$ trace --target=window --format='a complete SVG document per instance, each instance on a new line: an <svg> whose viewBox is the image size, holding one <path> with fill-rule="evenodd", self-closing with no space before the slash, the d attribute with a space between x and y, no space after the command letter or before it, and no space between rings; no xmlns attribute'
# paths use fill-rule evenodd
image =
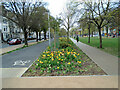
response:
<svg viewBox="0 0 120 90"><path fill-rule="evenodd" d="M3 23L7 24L7 20L5 19L3 19Z"/></svg>
<svg viewBox="0 0 120 90"><path fill-rule="evenodd" d="M6 32L7 30L7 25L6 27Z"/></svg>
<svg viewBox="0 0 120 90"><path fill-rule="evenodd" d="M4 32L6 29L7 28L4 28Z"/></svg>

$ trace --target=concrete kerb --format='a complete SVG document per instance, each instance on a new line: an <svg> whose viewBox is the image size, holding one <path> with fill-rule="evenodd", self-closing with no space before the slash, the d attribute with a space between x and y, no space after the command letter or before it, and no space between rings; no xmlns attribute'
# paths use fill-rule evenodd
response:
<svg viewBox="0 0 120 90"><path fill-rule="evenodd" d="M3 88L22 88L20 87L25 88L118 88L118 80L116 79L119 79L115 76L84 76L86 77L81 76L77 76L73 77L69 76L70 77L42 77L36 78L38 77L34 78L25 78L27 77L23 78L7 78L3 79Z"/></svg>

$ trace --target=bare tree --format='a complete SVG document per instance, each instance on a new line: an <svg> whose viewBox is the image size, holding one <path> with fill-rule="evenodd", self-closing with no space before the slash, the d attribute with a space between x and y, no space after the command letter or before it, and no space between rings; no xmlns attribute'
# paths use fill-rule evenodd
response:
<svg viewBox="0 0 120 90"><path fill-rule="evenodd" d="M98 2L92 1L85 1L85 6L89 8L91 15L92 13L91 19L97 28L98 28L100 40L100 48L102 48L102 43L101 28L102 28L108 24L109 24L109 21L107 21L107 15L111 9L111 5L110 0L109 0L105 2L102 1L104 0L98 0Z"/></svg>
<svg viewBox="0 0 120 90"><path fill-rule="evenodd" d="M13 1L15 2L9 2L3 3L3 8L4 6L3 11L3 16L4 16L8 19L12 21L18 25L18 26L22 28L24 34L25 44L26 45L28 45L27 41L28 27L29 29L30 15L35 11L37 7L41 6L43 4L40 2L32 3L27 1L25 2L19 2L21 1L17 2Z"/></svg>
<svg viewBox="0 0 120 90"><path fill-rule="evenodd" d="M61 18L63 21L62 25L64 26L67 31L67 41L69 41L69 32L72 27L73 27L77 20L77 16L75 12L75 9L77 8L73 8L76 6L73 6L77 4L75 4L71 1L67 3L66 6L66 11L65 9L63 13L61 13Z"/></svg>

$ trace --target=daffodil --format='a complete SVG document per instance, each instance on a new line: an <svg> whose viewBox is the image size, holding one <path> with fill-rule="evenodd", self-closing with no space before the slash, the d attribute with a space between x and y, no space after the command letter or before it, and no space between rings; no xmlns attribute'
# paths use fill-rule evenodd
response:
<svg viewBox="0 0 120 90"><path fill-rule="evenodd" d="M63 61L63 59L60 60Z"/></svg>
<svg viewBox="0 0 120 90"><path fill-rule="evenodd" d="M39 59L36 60L39 61Z"/></svg>

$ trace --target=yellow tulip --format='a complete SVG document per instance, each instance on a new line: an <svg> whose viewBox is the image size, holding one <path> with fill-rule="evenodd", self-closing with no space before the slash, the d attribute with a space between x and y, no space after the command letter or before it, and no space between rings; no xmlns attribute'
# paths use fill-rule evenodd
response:
<svg viewBox="0 0 120 90"><path fill-rule="evenodd" d="M54 59L51 60L54 61Z"/></svg>
<svg viewBox="0 0 120 90"><path fill-rule="evenodd" d="M40 63L43 63L41 60Z"/></svg>
<svg viewBox="0 0 120 90"><path fill-rule="evenodd" d="M59 69L59 67L56 68Z"/></svg>
<svg viewBox="0 0 120 90"><path fill-rule="evenodd" d="M72 64L70 62L67 64Z"/></svg>

